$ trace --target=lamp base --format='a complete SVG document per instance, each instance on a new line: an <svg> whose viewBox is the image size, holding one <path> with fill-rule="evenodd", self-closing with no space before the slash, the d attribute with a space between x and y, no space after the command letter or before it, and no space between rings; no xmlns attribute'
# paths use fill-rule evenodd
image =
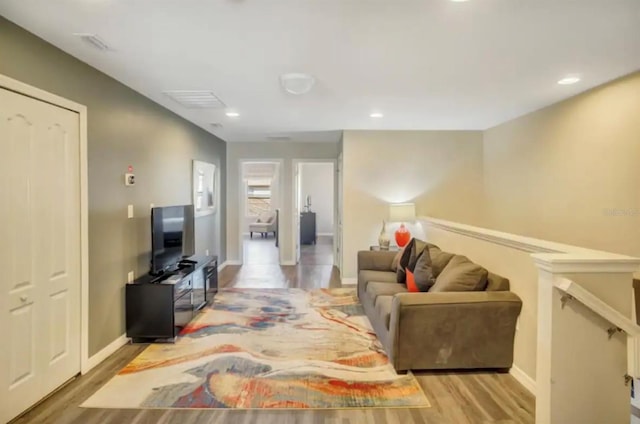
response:
<svg viewBox="0 0 640 424"><path fill-rule="evenodd" d="M395 239L398 246L398 247L402 248L406 246L409 242L411 238L411 234L404 224L401 224L399 228L396 230L395 235Z"/></svg>

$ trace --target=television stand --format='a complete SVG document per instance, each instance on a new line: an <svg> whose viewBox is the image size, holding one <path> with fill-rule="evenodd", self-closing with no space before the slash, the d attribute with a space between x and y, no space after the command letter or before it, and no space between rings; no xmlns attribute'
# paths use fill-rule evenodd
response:
<svg viewBox="0 0 640 424"><path fill-rule="evenodd" d="M126 325L127 337L131 338L134 343L141 342L151 342L158 339L166 341L174 340L179 333L194 317L199 309L203 307L213 299L213 295L217 292L217 256L193 256L188 259L192 265L183 269L173 272L168 272L158 276L146 275L126 285Z"/></svg>

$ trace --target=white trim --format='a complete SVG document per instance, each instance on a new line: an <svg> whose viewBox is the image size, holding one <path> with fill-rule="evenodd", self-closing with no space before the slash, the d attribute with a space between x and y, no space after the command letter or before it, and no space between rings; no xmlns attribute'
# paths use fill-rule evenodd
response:
<svg viewBox="0 0 640 424"><path fill-rule="evenodd" d="M624 255L584 248L576 246L558 243L467 225L424 216L417 219L426 228L425 232L428 240L428 227L440 228L450 232L512 248L530 253L537 266L544 270L557 273L580 272L609 272L618 273L639 271L640 259Z"/></svg>
<svg viewBox="0 0 640 424"><path fill-rule="evenodd" d="M238 266L242 265L242 262L239 260L228 260L219 265L218 270L222 270L223 269L227 266Z"/></svg>
<svg viewBox="0 0 640 424"><path fill-rule="evenodd" d="M322 233L318 232L317 235L318 236L332 236L335 235L331 232L327 233Z"/></svg>
<svg viewBox="0 0 640 424"><path fill-rule="evenodd" d="M510 370L509 369L509 374L512 376L535 397L536 395L536 381L514 364Z"/></svg>
<svg viewBox="0 0 640 424"><path fill-rule="evenodd" d="M102 362L114 353L123 346L127 344L130 340L124 333L120 336L98 352L89 358L87 362L87 366L85 370L83 370L83 374L85 374L92 369Z"/></svg>
<svg viewBox="0 0 640 424"><path fill-rule="evenodd" d="M341 279L341 283L342 287L349 286L357 286L357 278L351 277L349 278L343 278Z"/></svg>
<svg viewBox="0 0 640 424"><path fill-rule="evenodd" d="M581 253L557 253L553 254L549 253L540 253L531 255L537 267L543 270L554 273L632 273L637 271L640 264L640 259L632 257L603 252L595 254Z"/></svg>
<svg viewBox="0 0 640 424"><path fill-rule="evenodd" d="M296 261L294 261L288 260L290 261L283 260L285 261L281 261L280 265L283 266L294 266L296 265Z"/></svg>
<svg viewBox="0 0 640 424"><path fill-rule="evenodd" d="M420 216L417 220L427 227L431 226L467 236L524 251L532 253L586 253L604 255L612 255L611 253L543 240L474 226L424 216Z"/></svg>
<svg viewBox="0 0 640 424"><path fill-rule="evenodd" d="M80 370L84 375L87 369L89 358L89 281L88 224L88 182L87 159L87 110L85 106L0 74L0 86L10 90L78 113L79 117L80 159L80 220L81 288L81 337Z"/></svg>

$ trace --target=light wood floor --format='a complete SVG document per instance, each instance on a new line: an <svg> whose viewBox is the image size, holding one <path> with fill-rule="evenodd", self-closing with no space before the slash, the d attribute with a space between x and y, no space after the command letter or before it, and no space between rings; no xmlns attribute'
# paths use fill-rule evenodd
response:
<svg viewBox="0 0 640 424"><path fill-rule="evenodd" d="M207 424L211 423L238 424L319 424L400 423L404 424L525 423L534 423L534 397L510 375L490 372L415 372L416 376L425 393L432 404L432 408L410 409L389 409L375 408L363 409L298 411L294 410L253 410L249 411L227 410L152 410L96 409L82 408L78 406L144 349L146 345L126 345L86 375L80 376L29 412L15 421L15 423L98 424L108 423L165 424ZM247 287L294 287L307 288L340 287L339 271L329 265L301 265L296 266L246 265L242 267L227 267L221 271L219 276L220 286Z"/></svg>

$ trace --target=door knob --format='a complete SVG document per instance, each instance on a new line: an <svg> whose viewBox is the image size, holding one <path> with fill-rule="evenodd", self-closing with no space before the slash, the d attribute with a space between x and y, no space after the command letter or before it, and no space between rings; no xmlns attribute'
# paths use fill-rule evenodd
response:
<svg viewBox="0 0 640 424"><path fill-rule="evenodd" d="M21 296L20 299L22 302L26 302L28 299L28 297L26 296Z"/></svg>

